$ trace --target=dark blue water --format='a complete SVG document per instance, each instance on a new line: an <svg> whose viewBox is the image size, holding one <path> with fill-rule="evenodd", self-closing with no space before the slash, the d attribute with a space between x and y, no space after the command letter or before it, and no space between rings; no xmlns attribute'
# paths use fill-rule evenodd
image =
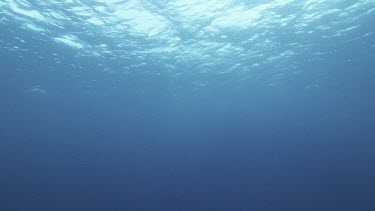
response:
<svg viewBox="0 0 375 211"><path fill-rule="evenodd" d="M227 1L225 7L215 8L221 2L213 1L202 11L184 1L143 3L148 12L167 18L178 35L162 34L150 26L150 19L141 11L137 1L84 2L79 1L49 4L37 1L6 1L0 4L0 147L0 210L9 211L32 210L40 211L81 210L179 211L242 210L370 211L375 210L375 84L375 12L374 1L312 1L304 6L303 1L257 1L252 4L239 1ZM126 14L132 28L115 28L121 31L98 31L98 27L87 23L72 9L75 4L89 8L97 4L111 10L105 15L97 12L98 18L110 16L118 7L135 10ZM60 11L68 20L61 18L58 23L66 27L56 29L34 12L45 15ZM253 13L244 13L249 16L242 21L241 10L236 6L246 6L246 10L260 8L263 19L253 25L250 20ZM81 46L57 39L71 33L81 40ZM183 42L169 46L171 37L179 37ZM109 19L102 27L113 27L119 22ZM216 12L220 15L213 20L203 15ZM24 27L28 24L33 24L46 31ZM189 12L179 9L178 4L186 4ZM276 21L285 17L286 26ZM325 11L334 16L318 16ZM256 41L244 41L255 36ZM307 18L309 11L316 16ZM234 30L225 24L234 25ZM197 21L188 22L198 16ZM239 17L229 18L238 13Z"/></svg>

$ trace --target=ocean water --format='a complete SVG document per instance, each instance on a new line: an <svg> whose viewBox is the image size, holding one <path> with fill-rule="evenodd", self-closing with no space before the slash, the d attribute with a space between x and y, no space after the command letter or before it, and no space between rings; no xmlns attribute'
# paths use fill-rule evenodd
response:
<svg viewBox="0 0 375 211"><path fill-rule="evenodd" d="M157 0L0 0L0 211L67 211L95 210L102 211L326 211L375 211L375 0L369 0Z"/></svg>

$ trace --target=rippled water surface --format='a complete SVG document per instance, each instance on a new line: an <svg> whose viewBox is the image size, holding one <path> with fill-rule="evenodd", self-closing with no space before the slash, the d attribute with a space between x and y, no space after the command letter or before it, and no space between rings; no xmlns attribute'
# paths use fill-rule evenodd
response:
<svg viewBox="0 0 375 211"><path fill-rule="evenodd" d="M1 26L13 26L14 40L8 43L1 42L4 49L18 51L21 56L32 54L44 56L41 49L29 49L27 41L41 40L45 43L60 45L70 48L76 57L88 57L95 60L96 65L106 71L118 74L126 74L136 72L149 72L174 76L182 74L237 74L244 78L261 75L264 69L273 74L291 74L303 71L300 67L309 63L323 62L329 56L333 56L341 50L347 50L348 46L360 44L368 48L375 48L373 22L375 9L373 0L343 1L313 0L305 1L295 0L241 1L235 0L217 1L213 0L205 1L143 1L135 0L125 1L121 0L101 1L43 1L5 0L0 3L1 9ZM51 55L58 64L63 59L59 51ZM33 38L20 36L19 32L29 32ZM2 34L11 33L3 30Z"/></svg>

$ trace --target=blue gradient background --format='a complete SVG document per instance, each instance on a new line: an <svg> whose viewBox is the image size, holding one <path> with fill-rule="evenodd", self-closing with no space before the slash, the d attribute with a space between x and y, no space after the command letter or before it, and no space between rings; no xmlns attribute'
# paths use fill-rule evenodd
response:
<svg viewBox="0 0 375 211"><path fill-rule="evenodd" d="M173 56L167 64L174 66L174 71L162 71L167 59L151 55L146 66L134 66L131 72L124 73L119 69L144 62L134 59L143 53L133 49L134 58L120 59L115 52L100 58L84 53L79 49L50 40L47 34L24 29L8 3L21 1L6 1L0 5L0 13L6 21L0 23L0 133L0 211L33 210L127 210L131 211L156 210L205 210L248 210L363 211L375 211L375 100L373 90L375 90L374 3L369 1L356 11L369 11L355 20L355 32L325 42L320 34L294 41L300 43L303 49L292 56L273 63L263 63L247 71L236 70L222 75L228 68L221 64L239 63L246 69L252 62L235 61L237 57L217 57L214 64L209 60L193 54L192 62L180 63ZM275 33L281 44L294 38ZM241 45L235 38L248 35L243 31L229 41ZM310 52L330 52L317 57ZM202 63L208 64L207 71L202 70ZM352 1L342 1L342 5L351 5ZM232 0L233 5L246 3ZM36 1L31 6L38 10ZM288 48L281 45L278 49Z"/></svg>

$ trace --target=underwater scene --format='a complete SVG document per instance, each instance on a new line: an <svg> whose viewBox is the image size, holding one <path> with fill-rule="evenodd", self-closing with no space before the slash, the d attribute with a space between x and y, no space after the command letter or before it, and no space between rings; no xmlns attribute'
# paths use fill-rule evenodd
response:
<svg viewBox="0 0 375 211"><path fill-rule="evenodd" d="M0 211L251 211L375 211L375 0L75 0L0 0Z"/></svg>

